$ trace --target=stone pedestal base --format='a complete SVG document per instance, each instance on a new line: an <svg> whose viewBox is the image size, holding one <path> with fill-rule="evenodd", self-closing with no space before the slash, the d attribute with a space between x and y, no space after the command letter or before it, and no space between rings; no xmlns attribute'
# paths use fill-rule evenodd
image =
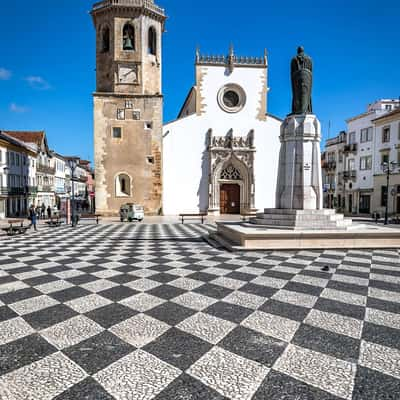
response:
<svg viewBox="0 0 400 400"><path fill-rule="evenodd" d="M263 213L257 214L256 218L252 219L251 223L271 228L290 230L345 230L352 226L352 219L344 218L343 214L336 214L335 210L328 209L318 210L305 210L283 209L265 209Z"/></svg>

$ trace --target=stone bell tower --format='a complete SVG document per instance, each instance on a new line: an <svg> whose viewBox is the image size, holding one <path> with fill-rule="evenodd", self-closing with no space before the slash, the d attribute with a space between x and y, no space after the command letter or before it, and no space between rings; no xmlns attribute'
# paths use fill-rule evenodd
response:
<svg viewBox="0 0 400 400"><path fill-rule="evenodd" d="M94 4L91 13L96 31L96 90L94 94L94 131L96 190L96 212L106 215L116 215L121 205L127 203L136 203L144 206L146 214L161 214L162 200L162 121L163 100L161 84L162 49L162 37L166 17L163 9L154 4L153 0L104 0Z"/></svg>

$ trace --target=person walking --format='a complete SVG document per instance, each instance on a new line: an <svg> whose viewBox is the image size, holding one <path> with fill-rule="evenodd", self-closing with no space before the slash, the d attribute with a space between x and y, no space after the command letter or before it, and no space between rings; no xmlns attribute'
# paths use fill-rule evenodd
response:
<svg viewBox="0 0 400 400"><path fill-rule="evenodd" d="M50 205L47 207L47 213L48 219L51 219L52 215L52 211Z"/></svg>
<svg viewBox="0 0 400 400"><path fill-rule="evenodd" d="M35 231L37 231L37 216L34 205L32 204L29 209L29 219L31 222L29 228L32 228L33 225Z"/></svg>
<svg viewBox="0 0 400 400"><path fill-rule="evenodd" d="M40 216L43 220L45 217L46 208L44 203L42 203L41 210L41 214Z"/></svg>

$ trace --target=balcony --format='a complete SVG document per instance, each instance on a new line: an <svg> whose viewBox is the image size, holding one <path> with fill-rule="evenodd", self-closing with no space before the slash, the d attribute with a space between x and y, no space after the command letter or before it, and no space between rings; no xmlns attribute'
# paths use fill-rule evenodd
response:
<svg viewBox="0 0 400 400"><path fill-rule="evenodd" d="M27 186L25 187L0 187L0 195L7 196L25 196L35 194L37 193L37 187Z"/></svg>
<svg viewBox="0 0 400 400"><path fill-rule="evenodd" d="M54 190L53 191L53 186L49 185L39 185L38 187L38 191L41 192L53 192Z"/></svg>
<svg viewBox="0 0 400 400"><path fill-rule="evenodd" d="M51 175L54 175L55 173L55 168L40 164L37 164L37 172L40 173Z"/></svg>
<svg viewBox="0 0 400 400"><path fill-rule="evenodd" d="M328 170L335 170L336 168L336 161L323 161L322 164L322 168Z"/></svg>
<svg viewBox="0 0 400 400"><path fill-rule="evenodd" d="M351 180L356 180L357 176L357 172L356 170L353 170L349 171L344 171L343 175L343 179L346 181Z"/></svg>
<svg viewBox="0 0 400 400"><path fill-rule="evenodd" d="M347 153L353 153L357 152L358 145L356 144L358 143L354 143L352 144L348 144L344 146L344 152Z"/></svg>
<svg viewBox="0 0 400 400"><path fill-rule="evenodd" d="M144 8L148 10L152 11L163 16L165 15L164 10L156 5L150 0L103 0L95 3L93 7L93 11L99 10L103 8L114 6L123 6L140 8Z"/></svg>

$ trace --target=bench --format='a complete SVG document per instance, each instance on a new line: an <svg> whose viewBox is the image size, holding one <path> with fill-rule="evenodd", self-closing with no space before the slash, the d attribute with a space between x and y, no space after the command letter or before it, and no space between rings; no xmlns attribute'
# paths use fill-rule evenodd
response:
<svg viewBox="0 0 400 400"><path fill-rule="evenodd" d="M97 225L99 224L99 222L101 215L97 214L81 214L78 220L95 220Z"/></svg>
<svg viewBox="0 0 400 400"><path fill-rule="evenodd" d="M179 214L180 219L181 217L182 223L183 224L184 224L184 220L187 219L201 219L201 223L204 224L204 220L207 216L207 214L205 213L191 213L187 214Z"/></svg>
<svg viewBox="0 0 400 400"><path fill-rule="evenodd" d="M29 227L25 226L24 225L24 220L8 220L9 227L1 229L6 232L8 236L12 236L21 234L25 234Z"/></svg>
<svg viewBox="0 0 400 400"><path fill-rule="evenodd" d="M61 226L64 222L65 221L61 221L59 217L55 218L56 219L51 218L50 220L46 221L46 224L50 226L51 227L57 227Z"/></svg>

